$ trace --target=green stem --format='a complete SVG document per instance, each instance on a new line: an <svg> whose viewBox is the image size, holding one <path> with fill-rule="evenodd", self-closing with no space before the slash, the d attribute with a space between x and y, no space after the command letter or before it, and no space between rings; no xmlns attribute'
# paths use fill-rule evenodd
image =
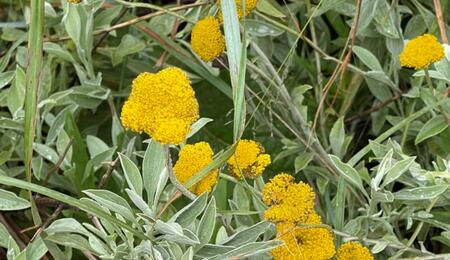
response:
<svg viewBox="0 0 450 260"><path fill-rule="evenodd" d="M144 233L139 232L131 227L131 225L117 219L111 215L102 210L90 206L77 199L67 195L47 188L42 186L27 182L17 179L5 176L0 176L0 184L11 186L27 190L31 192L35 192L59 201L66 204L80 209L90 214L97 216L106 220L111 223L129 231L133 234L141 239L150 239L143 234Z"/></svg>
<svg viewBox="0 0 450 260"><path fill-rule="evenodd" d="M408 129L409 131L410 122L409 120L406 125L402 135L401 142L401 146L403 150L406 141L407 135ZM416 104L416 99L414 99L412 106L410 110L409 114L410 116L413 112Z"/></svg>
<svg viewBox="0 0 450 260"><path fill-rule="evenodd" d="M28 182L32 182L32 170L33 144L35 136L37 116L38 112L37 104L40 84L40 75L42 66L43 52L44 9L44 0L31 0L31 18L29 27L28 42L28 65L26 73L26 84L25 107L24 140L25 166L26 177ZM34 202L31 192L29 192L30 200L32 206L31 210L33 218L34 224L41 224L41 220Z"/></svg>

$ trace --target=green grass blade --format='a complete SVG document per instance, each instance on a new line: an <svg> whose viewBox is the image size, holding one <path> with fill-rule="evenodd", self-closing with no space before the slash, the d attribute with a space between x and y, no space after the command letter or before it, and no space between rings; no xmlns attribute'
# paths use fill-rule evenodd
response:
<svg viewBox="0 0 450 260"><path fill-rule="evenodd" d="M26 86L25 109L24 140L25 162L25 168L27 180L30 183L32 179L32 172L33 144L35 138L37 110L37 101L39 92L40 74L42 66L43 54L43 46L44 14L44 0L35 0L31 2L31 17L28 42L28 65L26 73ZM32 206L31 210L33 218L34 224L40 224L41 221L30 191L30 201Z"/></svg>
<svg viewBox="0 0 450 260"><path fill-rule="evenodd" d="M245 99L244 95L245 85L246 59L245 43L241 42L239 27L239 23L235 1L231 0L223 0L221 3L221 9L223 14L225 38L226 44L229 67L230 77L233 89L234 113L233 137L235 142L241 137L245 123Z"/></svg>

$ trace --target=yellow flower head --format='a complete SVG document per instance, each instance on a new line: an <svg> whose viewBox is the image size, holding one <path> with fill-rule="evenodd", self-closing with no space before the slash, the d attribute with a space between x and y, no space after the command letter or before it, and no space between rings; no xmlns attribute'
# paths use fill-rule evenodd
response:
<svg viewBox="0 0 450 260"><path fill-rule="evenodd" d="M400 55L400 60L401 66L406 67L417 69L423 69L440 60L444 57L444 49L441 43L439 43L436 37L430 34L425 34L409 41L406 45L403 51Z"/></svg>
<svg viewBox="0 0 450 260"><path fill-rule="evenodd" d="M162 70L155 74L146 72L142 73L133 80L131 93L128 99L124 104L121 115L121 120L124 127L137 132L145 132L158 142L165 144L178 144L184 141L191 129L191 125L199 118L199 110L197 101L195 97L195 93L185 72L178 68L172 67Z"/></svg>
<svg viewBox="0 0 450 260"><path fill-rule="evenodd" d="M283 222L290 222L294 224L305 223L310 215L313 211L315 195L312 189L309 185L302 182L296 183L293 182L293 178L286 174L283 173L276 176L267 184L265 186L262 193L264 203L271 207L265 211L264 215L265 219L276 223Z"/></svg>
<svg viewBox="0 0 450 260"><path fill-rule="evenodd" d="M191 44L194 51L199 55L201 59L207 62L213 60L221 54L225 49L225 42L224 37L221 32L220 27L219 21L213 17L209 16L201 20L196 23L192 30L191 37Z"/></svg>
<svg viewBox="0 0 450 260"><path fill-rule="evenodd" d="M262 174L265 169L271 162L271 158L269 154L264 154L264 148L258 143L252 140L240 140L236 148L236 150L233 156L231 156L227 163L233 175L238 178L242 178L244 176L250 178L255 178Z"/></svg>
<svg viewBox="0 0 450 260"><path fill-rule="evenodd" d="M73 4L77 4L81 3L82 0L67 0L68 3Z"/></svg>
<svg viewBox="0 0 450 260"><path fill-rule="evenodd" d="M277 239L282 240L284 244L272 250L271 253L275 260L296 260L300 259L305 260L324 260L332 258L335 254L334 237L329 229L320 227L299 227L292 223L286 222L284 223L279 223L276 225L277 235ZM314 211L311 215L310 223L304 223L307 224L321 224L320 217Z"/></svg>
<svg viewBox="0 0 450 260"><path fill-rule="evenodd" d="M341 246L338 251L336 257L337 260L373 260L374 258L370 252L369 249L361 245L360 243L356 242L347 242L342 245Z"/></svg>
<svg viewBox="0 0 450 260"><path fill-rule="evenodd" d="M258 1L258 0L235 0L236 7L237 11L238 19L240 19L247 16L256 8ZM218 18L220 23L223 23L223 17L221 9L220 11L221 2L222 1L218 0L217 4L219 7L219 11L217 15ZM244 7L243 5L244 3Z"/></svg>
<svg viewBox="0 0 450 260"><path fill-rule="evenodd" d="M178 181L184 184L193 176L197 173L203 168L212 162L213 151L208 143L204 142L200 142L192 145L188 144L183 147L179 153L179 158L175 165L173 169L175 175ZM217 181L218 169L212 171L201 180L197 184L190 188L190 191L198 195L199 195L205 192L210 192Z"/></svg>

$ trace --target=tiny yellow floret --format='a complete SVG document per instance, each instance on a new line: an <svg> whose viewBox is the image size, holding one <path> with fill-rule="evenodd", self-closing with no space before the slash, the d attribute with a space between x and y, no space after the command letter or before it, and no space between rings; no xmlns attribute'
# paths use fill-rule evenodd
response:
<svg viewBox="0 0 450 260"><path fill-rule="evenodd" d="M262 174L265 169L271 162L271 158L269 154L265 154L262 145L252 140L240 140L236 148L235 154L231 156L227 163L232 174L237 178L242 178L243 176L254 179L255 178Z"/></svg>
<svg viewBox="0 0 450 260"><path fill-rule="evenodd" d="M235 3L237 11L238 19L242 19L242 18L247 16L256 8L258 1L259 0L235 0ZM218 18L220 23L223 23L223 15L221 9L220 11L221 4L221 0L217 0L217 4L219 7L219 11L217 15Z"/></svg>
<svg viewBox="0 0 450 260"><path fill-rule="evenodd" d="M162 70L156 74L145 72L140 74L133 80L131 93L128 99L124 104L121 115L121 120L124 127L136 132L145 132L157 141L163 144L178 144L184 141L191 129L191 125L199 118L199 110L197 101L195 97L195 93L185 72L178 68L171 67Z"/></svg>
<svg viewBox="0 0 450 260"><path fill-rule="evenodd" d="M194 51L199 55L201 59L207 62L214 60L217 57L225 50L225 42L224 37L221 32L219 22L215 17L210 16L204 18L196 23L192 30L191 37L191 44Z"/></svg>
<svg viewBox="0 0 450 260"><path fill-rule="evenodd" d="M369 249L357 242L347 242L342 245L341 246L338 251L336 257L337 260L373 260L374 258Z"/></svg>
<svg viewBox="0 0 450 260"><path fill-rule="evenodd" d="M441 43L437 39L436 37L430 34L425 34L409 41L400 55L400 60L401 66L406 67L417 69L424 69L428 67L435 62L440 61L444 56L444 49Z"/></svg>
<svg viewBox="0 0 450 260"><path fill-rule="evenodd" d="M275 260L295 260L299 259L310 260L324 260L332 258L335 254L334 237L330 230L326 228L318 227L298 226L295 224L288 222L276 224L277 239L282 240L284 244L272 250L271 254ZM313 211L305 224L321 224L320 216Z"/></svg>
<svg viewBox="0 0 450 260"><path fill-rule="evenodd" d="M175 175L178 181L183 184L187 182L190 178L200 171L203 168L212 162L213 151L208 143L204 142L200 142L192 145L188 144L183 147L179 153L179 158L175 165L173 169ZM217 182L218 172L218 168L212 171L196 184L189 190L197 195L200 195L205 192L211 192L212 188Z"/></svg>
<svg viewBox="0 0 450 260"><path fill-rule="evenodd" d="M265 211L264 215L265 219L275 223L285 222L289 222L294 224L305 223L310 215L313 211L315 195L312 189L309 185L302 182L294 183L293 178L287 174L283 173L274 177L263 189L262 194L264 203L270 207Z"/></svg>

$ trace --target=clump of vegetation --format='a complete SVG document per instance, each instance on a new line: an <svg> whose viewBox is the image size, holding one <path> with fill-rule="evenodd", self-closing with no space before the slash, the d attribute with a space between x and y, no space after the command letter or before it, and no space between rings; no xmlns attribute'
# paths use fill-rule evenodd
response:
<svg viewBox="0 0 450 260"><path fill-rule="evenodd" d="M385 259L449 259L450 255L450 87L449 1L327 0L234 0L200 1L46 0L18 1L0 0L0 259L311 259L362 260Z"/></svg>

